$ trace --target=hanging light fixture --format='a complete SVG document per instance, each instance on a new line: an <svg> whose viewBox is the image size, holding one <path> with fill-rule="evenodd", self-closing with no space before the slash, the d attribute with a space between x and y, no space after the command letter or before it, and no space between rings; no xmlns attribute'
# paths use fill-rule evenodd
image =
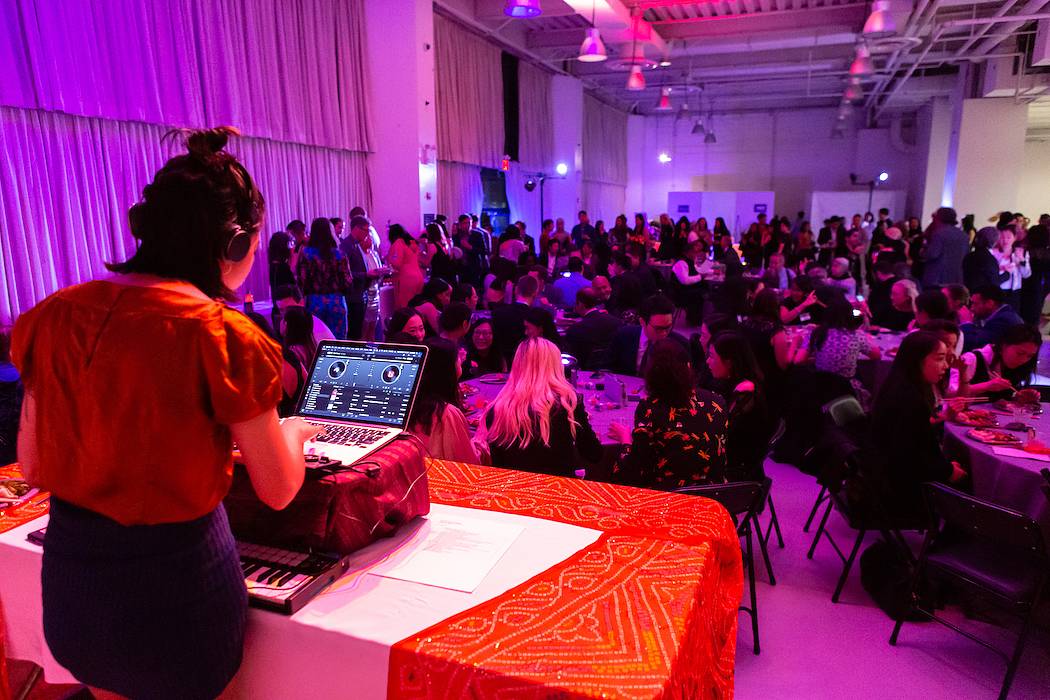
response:
<svg viewBox="0 0 1050 700"><path fill-rule="evenodd" d="M631 66L629 75L627 80L626 89L632 91L641 91L645 89L646 85L646 81L642 71L641 67L637 65Z"/></svg>
<svg viewBox="0 0 1050 700"><path fill-rule="evenodd" d="M657 111L670 111L672 107L670 99L671 89L670 87L663 87L661 90L661 96L657 107L656 108Z"/></svg>
<svg viewBox="0 0 1050 700"><path fill-rule="evenodd" d="M848 85L844 94L844 99L849 102L855 102L860 100L863 98L864 94L862 87L858 84L852 84Z"/></svg>
<svg viewBox="0 0 1050 700"><path fill-rule="evenodd" d="M702 116L696 120L696 121L690 132L694 135L706 135L706 130Z"/></svg>
<svg viewBox="0 0 1050 700"><path fill-rule="evenodd" d="M540 0L506 0L504 8L504 14L513 18L532 18L540 15L542 11Z"/></svg>
<svg viewBox="0 0 1050 700"><path fill-rule="evenodd" d="M844 102L840 105L837 117L837 121L842 122L846 120L850 117L852 110L851 106L848 102Z"/></svg>
<svg viewBox="0 0 1050 700"><path fill-rule="evenodd" d="M586 36L581 46L577 60L584 62L601 62L607 60L608 56L605 46L601 38L600 33L596 25L596 0L592 0L592 16L591 27L587 31Z"/></svg>
<svg viewBox="0 0 1050 700"><path fill-rule="evenodd" d="M874 74L875 70L870 51L865 44L860 44L857 48L855 59L850 65L849 72L850 76L869 76Z"/></svg>
<svg viewBox="0 0 1050 700"><path fill-rule="evenodd" d="M865 23L862 32L864 38L880 38L890 36L896 33L897 29L895 20L892 14L892 5L890 0L875 0L872 4L872 10Z"/></svg>
<svg viewBox="0 0 1050 700"><path fill-rule="evenodd" d="M705 144L712 144L716 143L716 138L715 133L713 129L713 113L709 112L707 123L708 127L706 130L704 141Z"/></svg>

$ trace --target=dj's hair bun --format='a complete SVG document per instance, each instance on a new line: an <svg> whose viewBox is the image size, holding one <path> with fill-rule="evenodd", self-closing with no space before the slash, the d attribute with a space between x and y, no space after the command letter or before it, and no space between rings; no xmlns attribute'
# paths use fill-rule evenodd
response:
<svg viewBox="0 0 1050 700"><path fill-rule="evenodd" d="M230 136L239 136L240 132L237 128L230 126L221 126L210 129L183 129L178 131L184 138L189 155L202 162L209 163L214 161L216 155L222 152L228 142Z"/></svg>

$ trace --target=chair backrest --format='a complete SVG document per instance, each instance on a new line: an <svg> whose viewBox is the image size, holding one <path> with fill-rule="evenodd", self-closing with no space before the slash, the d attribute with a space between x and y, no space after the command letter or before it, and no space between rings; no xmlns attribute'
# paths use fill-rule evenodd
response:
<svg viewBox="0 0 1050 700"><path fill-rule="evenodd" d="M844 427L852 423L865 417L865 412L857 399L851 395L841 396L823 405L821 410L826 415L839 427Z"/></svg>
<svg viewBox="0 0 1050 700"><path fill-rule="evenodd" d="M996 505L961 492L939 483L923 484L924 494L932 515L978 539L988 541L1001 549L1029 555L1033 561L1045 567L1047 560L1047 551L1041 529L1038 523L1023 513Z"/></svg>
<svg viewBox="0 0 1050 700"><path fill-rule="evenodd" d="M705 497L717 501L723 505L735 519L740 516L745 516L744 520L739 521L742 526L746 518L760 510L764 501L765 491L762 483L747 481L722 484L716 484L684 487L674 490L678 493Z"/></svg>
<svg viewBox="0 0 1050 700"><path fill-rule="evenodd" d="M1042 488L1048 500L1050 500L1050 469L1046 468L1042 468L1040 472L1046 483L1042 484Z"/></svg>

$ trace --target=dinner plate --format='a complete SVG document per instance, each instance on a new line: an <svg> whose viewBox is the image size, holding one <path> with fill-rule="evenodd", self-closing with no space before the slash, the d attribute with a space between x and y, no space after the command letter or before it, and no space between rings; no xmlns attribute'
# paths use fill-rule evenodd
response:
<svg viewBox="0 0 1050 700"><path fill-rule="evenodd" d="M999 430L977 429L972 429L966 433L968 437L984 444L995 445L1020 445L1022 441L1016 436Z"/></svg>
<svg viewBox="0 0 1050 700"><path fill-rule="evenodd" d="M491 385L505 384L507 380L507 376L502 374L492 374L483 376L477 380L479 383Z"/></svg>

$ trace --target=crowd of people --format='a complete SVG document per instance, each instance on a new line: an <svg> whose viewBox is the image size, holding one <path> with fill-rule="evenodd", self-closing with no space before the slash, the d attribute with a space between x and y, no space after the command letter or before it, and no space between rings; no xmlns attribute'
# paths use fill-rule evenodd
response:
<svg viewBox="0 0 1050 700"><path fill-rule="evenodd" d="M665 488L761 477L770 441L788 408L793 374L801 370L842 378L882 431L888 420L909 423L893 457L916 493L924 472L903 466L920 462L930 469L929 447L939 445L939 423L957 408L956 397L1007 395L1031 383L1041 342L1038 326L1050 284L1050 216L1031 226L1022 214L1002 212L992 225L976 230L972 215L959 222L952 208L938 209L925 229L915 217L893 221L888 211L827 219L816 233L801 211L794 220L761 214L736 240L724 221L636 217L631 227L623 214L608 228L582 210L570 230L563 219L545 220L534 238L521 220L496 234L487 218L464 213L453 221L439 214L416 238L395 223L382 242L363 209L356 208L346 228L340 218L293 222L270 240L269 260L276 310L273 337L285 337L284 407L293 407L314 342L327 336L428 344L431 353L411 427L439 457L569 475L603 459L602 439L622 445L607 478L640 486ZM565 378L561 356L567 354L583 369L644 377L646 392L631 426L614 424L606 436L596 436L581 398ZM472 431L456 381L493 373L507 373L505 386ZM857 376L859 360L886 361L873 337L883 331L904 337L887 380L877 391ZM379 314L381 285L392 284L393 309ZM962 467L953 464L936 475L957 483L966 478ZM909 411L894 413L895 393L909 394Z"/></svg>

